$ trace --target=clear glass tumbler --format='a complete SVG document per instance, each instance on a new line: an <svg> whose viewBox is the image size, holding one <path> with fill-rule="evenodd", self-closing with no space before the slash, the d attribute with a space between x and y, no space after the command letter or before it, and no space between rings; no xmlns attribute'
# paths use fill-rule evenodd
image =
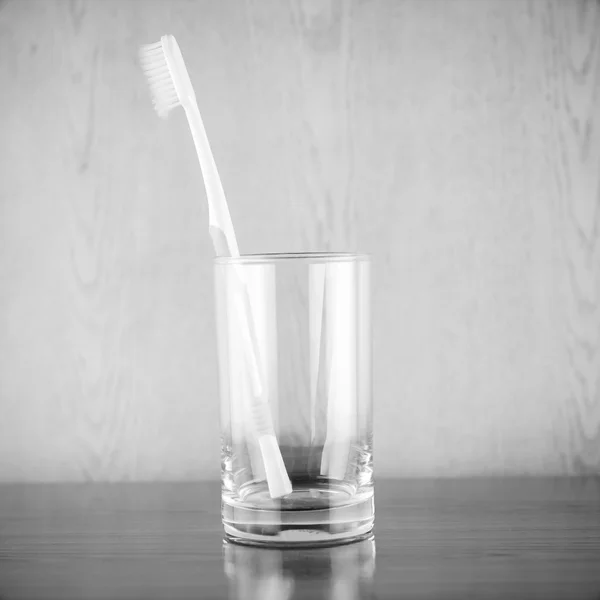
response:
<svg viewBox="0 0 600 600"><path fill-rule="evenodd" d="M259 545L313 545L339 543L369 536L374 522L372 442L370 263L366 255L334 253L259 254L215 259L215 280L221 414L221 439L222 517L226 536L234 541Z"/></svg>

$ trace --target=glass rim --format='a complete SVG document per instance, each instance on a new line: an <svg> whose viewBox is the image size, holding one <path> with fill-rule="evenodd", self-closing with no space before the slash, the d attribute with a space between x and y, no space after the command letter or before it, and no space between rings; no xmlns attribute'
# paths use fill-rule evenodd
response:
<svg viewBox="0 0 600 600"><path fill-rule="evenodd" d="M285 252L283 253L267 253L245 254L236 257L224 256L214 258L215 265L227 265L236 264L240 265L255 264L265 264L285 262L303 262L318 263L341 262L358 262L363 261L370 262L371 258L369 254L362 253L342 252Z"/></svg>

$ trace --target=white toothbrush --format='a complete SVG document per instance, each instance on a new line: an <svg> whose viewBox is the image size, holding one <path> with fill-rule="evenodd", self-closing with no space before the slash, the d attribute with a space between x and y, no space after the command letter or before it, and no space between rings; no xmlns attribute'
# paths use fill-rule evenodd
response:
<svg viewBox="0 0 600 600"><path fill-rule="evenodd" d="M226 199L197 104L195 94L179 47L173 35L164 35L160 42L140 47L140 60L142 68L148 79L155 109L160 117L165 118L173 108L180 106L184 108L195 145L205 184L209 209L209 230L217 256L239 257L239 251ZM246 358L248 362L253 397L250 409L252 425L261 450L269 492L273 499L292 493L292 488L275 435L265 389L262 383L258 347L247 289L241 269L236 269L238 290L236 315L238 319Z"/></svg>

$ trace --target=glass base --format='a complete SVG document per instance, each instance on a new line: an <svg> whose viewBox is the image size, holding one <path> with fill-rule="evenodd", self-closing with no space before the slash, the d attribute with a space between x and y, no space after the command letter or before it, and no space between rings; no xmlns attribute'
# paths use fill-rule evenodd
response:
<svg viewBox="0 0 600 600"><path fill-rule="evenodd" d="M250 484L242 489L238 500L224 494L222 501L222 516L226 537L233 542L259 546L283 547L288 546L321 546L341 544L367 538L372 532L374 521L373 491L371 487L355 495L350 486L328 482L293 483L293 493L281 499L270 499L266 483Z"/></svg>

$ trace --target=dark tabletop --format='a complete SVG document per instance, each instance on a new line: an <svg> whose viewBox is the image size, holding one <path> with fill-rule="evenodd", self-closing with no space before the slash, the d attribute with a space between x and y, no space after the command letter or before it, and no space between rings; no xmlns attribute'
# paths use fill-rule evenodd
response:
<svg viewBox="0 0 600 600"><path fill-rule="evenodd" d="M374 539L335 548L304 550L263 550L222 543L218 483L0 485L0 600L47 598L76 599L225 598L253 599L330 598L349 600L356 598L543 598L600 600L600 478L577 479L380 480L376 485L376 526Z"/></svg>

